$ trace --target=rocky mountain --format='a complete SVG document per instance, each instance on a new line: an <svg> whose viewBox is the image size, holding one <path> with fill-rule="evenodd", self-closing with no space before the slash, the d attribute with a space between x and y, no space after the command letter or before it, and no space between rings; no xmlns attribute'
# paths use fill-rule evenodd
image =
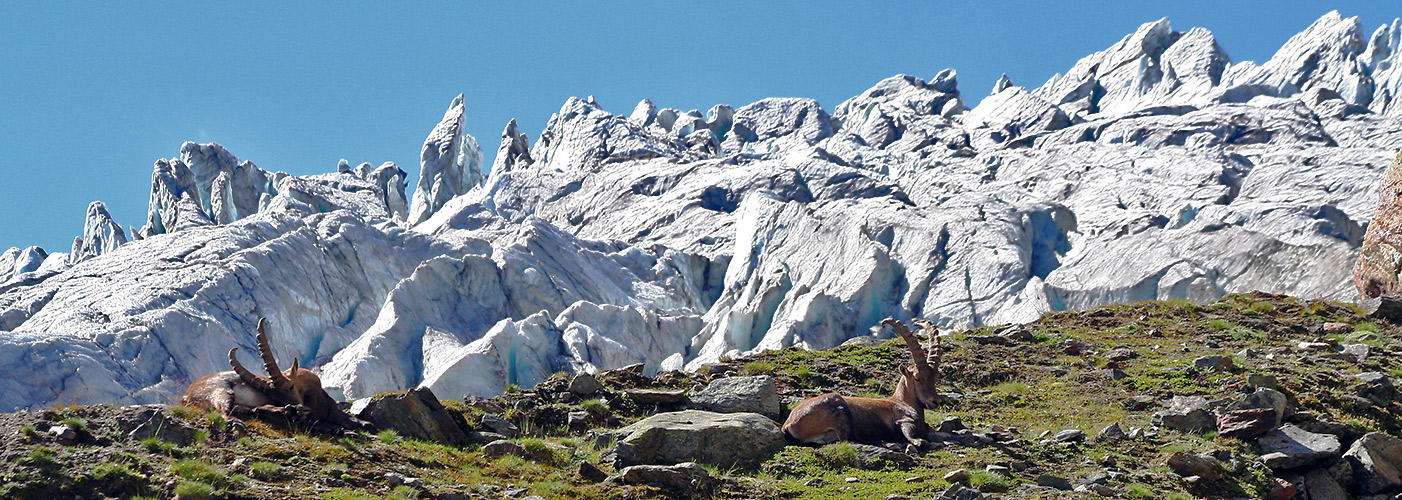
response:
<svg viewBox="0 0 1402 500"><path fill-rule="evenodd" d="M1312 298L1352 299L1350 271L1374 208L1378 178L1402 144L1399 59L1402 20L1365 35L1359 20L1329 13L1289 41L1266 63L1234 62L1206 30L1173 31L1167 19L1154 21L1033 90L1004 79L972 110L951 69L929 79L893 76L828 111L810 98L772 98L735 108L719 104L705 113L661 108L645 100L627 114L612 114L592 98L568 100L532 144L513 121L506 126L489 172L477 141L463 132L467 104L457 97L423 145L418 187L407 197L404 171L395 165L341 164L335 173L302 177L266 171L215 144L184 143L178 157L155 162L147 223L125 233L96 201L70 253L11 248L0 262L0 411L75 403L173 402L192 378L226 368L228 348L252 349L255 321L269 317L274 353L317 368L333 394L354 399L389 390L426 385L443 398L496 394L509 384L531 386L557 371L589 372L643 362L647 371L690 369L724 357L792 346L822 349L868 334L882 317L929 318L944 328L1031 321L1044 312L1155 298L1217 299L1227 293L1260 290Z"/></svg>

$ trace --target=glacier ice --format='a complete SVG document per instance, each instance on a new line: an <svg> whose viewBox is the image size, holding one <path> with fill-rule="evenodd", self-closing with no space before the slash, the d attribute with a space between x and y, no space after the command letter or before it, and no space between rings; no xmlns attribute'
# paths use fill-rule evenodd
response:
<svg viewBox="0 0 1402 500"><path fill-rule="evenodd" d="M809 98L772 98L745 105L683 111L643 101L617 115L593 98L569 98L532 142L513 119L505 127L489 173L477 141L463 131L466 115L459 95L423 144L417 189L406 198L406 173L394 164L340 163L332 173L304 176L265 171L216 144L183 144L179 156L155 162L146 223L129 241L96 202L71 253L15 248L0 254L0 375L0 394L0 410L78 403L170 403L192 378L224 367L228 347L252 345L251 326L261 315L271 319L275 353L317 368L331 392L347 399L421 385L444 397L496 394L509 384L528 386L557 371L590 372L642 362L648 372L696 367L719 358L790 346L823 349L857 336L883 335L872 327L883 317L924 317L945 328L1028 321L1047 311L1157 298L1215 299L1226 293L1262 290L1309 297L1354 298L1349 274L1378 201L1377 182L1402 145L1398 58L1402 20L1381 27L1365 40L1358 20L1330 13L1291 39L1265 64L1231 60L1208 30L1174 31L1167 19L1152 21L1036 88L1016 86L1004 75L980 105L968 110L952 68L926 78L897 74L830 109Z"/></svg>

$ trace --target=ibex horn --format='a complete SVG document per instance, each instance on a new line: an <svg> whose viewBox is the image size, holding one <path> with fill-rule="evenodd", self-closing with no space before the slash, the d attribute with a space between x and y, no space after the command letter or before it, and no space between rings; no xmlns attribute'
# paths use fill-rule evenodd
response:
<svg viewBox="0 0 1402 500"><path fill-rule="evenodd" d="M270 390L274 388L272 382L269 378L257 376L245 368L238 360L236 356L237 348L232 348L229 352L229 360L234 370L244 382L256 388Z"/></svg>
<svg viewBox="0 0 1402 500"><path fill-rule="evenodd" d="M280 370L271 349L270 344L265 329L266 318L260 318L257 327L257 340L259 345L261 356L268 374L275 387L279 389L285 389L290 388L291 382Z"/></svg>
<svg viewBox="0 0 1402 500"><path fill-rule="evenodd" d="M907 345L912 357L913 362L917 369L921 371L927 371L931 369L927 361L927 356L914 334L901 322L893 318L887 318L881 323L889 326L901 336Z"/></svg>

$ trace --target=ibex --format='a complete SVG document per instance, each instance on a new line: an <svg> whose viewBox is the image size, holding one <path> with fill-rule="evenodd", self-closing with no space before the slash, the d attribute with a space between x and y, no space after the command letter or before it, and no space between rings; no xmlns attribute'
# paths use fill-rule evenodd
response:
<svg viewBox="0 0 1402 500"><path fill-rule="evenodd" d="M275 406L298 405L306 407L311 417L348 428L369 429L371 424L350 416L340 409L336 401L323 390L319 377L312 371L298 367L298 361L295 357L291 368L285 371L280 370L271 350L265 328L266 318L260 318L257 327L257 341L267 376L253 374L240 363L236 356L237 348L230 349L228 356L233 370L206 375L192 383L181 400L183 405L195 408L216 410L230 417L235 411L248 412L266 405Z"/></svg>
<svg viewBox="0 0 1402 500"><path fill-rule="evenodd" d="M881 323L892 327L905 341L913 359L913 365L903 367L893 395L883 399L842 396L834 392L804 400L792 410L783 427L786 438L792 443L820 445L840 441L875 442L908 442L907 450L914 452L925 446L929 428L924 419L924 410L936 403L938 395L939 367L942 351L938 338L938 331L931 322L920 319L913 321L929 335L930 352L928 356L913 333L903 323L888 317Z"/></svg>

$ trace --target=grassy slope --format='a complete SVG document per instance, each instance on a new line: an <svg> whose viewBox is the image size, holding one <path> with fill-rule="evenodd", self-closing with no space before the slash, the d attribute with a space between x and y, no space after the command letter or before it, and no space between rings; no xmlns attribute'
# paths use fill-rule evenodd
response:
<svg viewBox="0 0 1402 500"><path fill-rule="evenodd" d="M1135 409L1123 404L1134 395L1165 400L1175 394L1197 394L1216 401L1239 396L1245 373L1274 374L1299 410L1319 419L1402 436L1397 405L1362 407L1353 398L1353 374L1374 370L1402 376L1396 361L1398 327L1368 322L1347 305L1266 295L1233 295L1207 307L1174 301L1109 306L1087 311L1053 313L1026 327L1037 341L1006 346L976 344L969 337L993 333L992 327L954 333L946 343L945 390L963 396L926 414L931 423L953 414L978 431L994 425L1016 428L1023 439L1004 444L947 448L925 454L912 465L860 464L849 445L784 449L758 470L713 470L727 478L709 494L733 498L882 498L892 493L925 498L949 486L940 477L957 468L980 472L988 463L1027 466L1011 479L979 474L974 480L989 492L1013 487L1013 497L1057 497L1060 492L1016 488L1045 473L1074 479L1098 470L1117 473L1109 484L1127 498L1190 497L1163 464L1174 451L1230 450L1236 457L1254 457L1251 445L1237 440L1159 431L1152 439L1066 446L1038 444L1040 432L1076 428L1091 435L1112 421L1128 427L1146 427L1157 406ZM203 440L185 447L126 441L103 419L114 410L99 406L0 416L0 498L121 497L131 496L245 498L424 498L451 491L496 497L516 486L547 498L648 498L660 493L650 488L591 483L574 473L578 461L599 462L600 451L561 424L569 410L590 410L604 426L624 425L653 411L619 398L603 406L597 401L561 403L542 397L564 385L560 375L532 390L514 391L496 399L507 415L536 437L522 440L537 458L486 459L473 445L461 448L401 439L394 435L332 437L252 420L243 432L230 431L216 419L169 409L204 430ZM695 375L668 374L652 380L612 372L600 377L611 390L640 386L696 388L718 376L773 373L788 401L832 391L853 395L885 395L893 388L895 368L907 360L902 345L894 341L875 347L843 347L821 352L784 350L713 365ZM1361 364L1328 354L1297 352L1293 345L1319 336L1324 322L1348 323L1338 340L1372 344L1373 355ZM64 446L44 437L25 437L26 425L76 418L94 434L113 439L107 446ZM1240 495L1261 497L1271 472L1247 459L1236 475ZM1190 370L1193 358L1210 354L1231 355L1242 369L1236 373L1208 374ZM1122 368L1127 376L1116 381L1105 375L1105 352L1123 346L1139 354ZM424 479L424 487L394 486L384 477L388 471ZM1090 354L1068 355L1059 345L1069 338L1091 343ZM240 467L230 466L238 457L248 461ZM455 403L456 411L479 412Z"/></svg>

